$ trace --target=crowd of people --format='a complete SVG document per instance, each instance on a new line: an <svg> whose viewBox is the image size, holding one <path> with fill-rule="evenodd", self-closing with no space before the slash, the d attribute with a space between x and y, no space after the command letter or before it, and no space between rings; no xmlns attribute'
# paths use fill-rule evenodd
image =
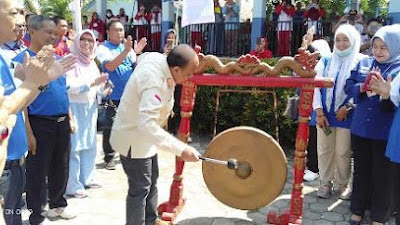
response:
<svg viewBox="0 0 400 225"><path fill-rule="evenodd" d="M77 216L68 208L67 197L85 198L89 195L86 189L102 187L94 172L97 149L97 128L99 101L105 110L105 123L102 127L105 169L114 170L116 153L119 153L124 171L127 175L129 187L126 204L126 224L151 224L162 223L157 221L157 188L158 168L157 149L164 149L188 161L199 161L199 153L192 147L175 138L179 117L170 118L172 109L179 116L179 84L184 82L199 65L198 57L191 46L178 44L174 29L167 31L163 53L153 52L143 53L147 43L147 36L135 40L125 33L125 25L129 20L122 8L116 20L110 10L104 23L95 12L90 23L84 19L83 30L76 34L64 18L57 16L52 18L42 15L23 16L23 10L12 0L0 0L0 21L7 26L0 27L0 80L7 96L18 90L19 85L26 87L28 81L32 82L30 67L39 65L40 71L49 77L35 86L37 95L27 101L26 107L17 113L16 122L8 143L6 163L0 179L0 191L6 224L22 225L21 209L25 204L30 211L29 222L33 225L42 224L45 219L71 219ZM307 182L319 178L320 182L317 195L322 198L330 198L333 191L338 191L341 199L351 201L351 225L360 224L366 210L370 209L373 225L384 224L394 212L398 212L400 201L400 174L399 129L400 112L397 108L400 101L400 49L400 25L383 25L379 19L370 20L363 29L361 37L360 27L347 16L335 28L333 51L325 40L318 39L319 31L311 24L307 33L302 36L302 46L311 51L320 51L321 58L316 67L317 77L328 77L335 80L334 88L316 88L314 94L313 113L311 118L307 168L304 178ZM267 38L259 37L255 51L251 53L260 58L272 57ZM307 20L312 22L321 19L323 9L314 0L308 7ZM287 18L296 14L295 8L286 1L278 6L276 12ZM233 1L229 0L226 7L215 11L229 15L229 19L236 19L238 12ZM151 16L141 7L135 20L160 20ZM282 28L278 39L287 39L291 34ZM32 64L30 60L44 60L43 64ZM169 120L169 132L162 128ZM400 225L400 213L396 213L396 221ZM21 197L26 191L26 204ZM159 13L159 8L154 7L153 13ZM353 177L351 163L353 157L354 162ZM287 53L287 45L281 54ZM46 56L43 52L50 53L51 57Z"/></svg>
<svg viewBox="0 0 400 225"><path fill-rule="evenodd" d="M102 188L101 184L95 177L94 171L97 148L97 134L98 102L102 100L106 110L106 124L103 128L103 144L105 168L111 170L115 169L115 151L120 152L123 166L130 180L142 179L142 183L129 182L129 194L133 200L127 202L127 209L137 214L127 217L127 224L156 224L157 191L156 184L158 171L156 149L161 147L189 161L199 161L198 153L195 149L180 141L160 126L168 119L174 103L170 98L175 89L175 84L184 82L198 65L197 55L191 47L186 45L177 45L174 31L168 31L164 53L143 54L141 66L136 55L141 54L147 43L146 36L137 41L130 36L126 37L124 23L116 19L110 19L106 26L95 13L90 24L84 21L83 28L87 28L76 34L70 29L66 20L58 16L52 18L42 15L30 15L24 18L22 9L12 0L0 0L1 22L8 22L12 30L0 30L1 50L0 64L2 85L7 87L5 94L10 95L19 85L25 81L27 58L44 59L42 51L47 47L51 60L57 59L57 65L49 71L55 78L46 85L41 86L36 90L41 93L24 109L17 114L17 120L8 144L6 161L0 184L1 203L6 224L22 224L21 209L26 205L30 212L29 221L32 225L42 224L45 219L71 219L77 216L68 209L67 197L82 198L88 197L87 188ZM131 137L131 130L126 131L124 125L129 123L140 129L136 132L141 138L146 131L149 137L141 140L141 144L135 141L133 150L126 141L140 139ZM145 169L148 163L141 158L151 156L153 166L148 167L152 173L150 180ZM134 86L137 96L125 95L124 89L130 89ZM129 108L129 115L135 110L136 117L123 115L124 108ZM150 63L155 71L149 71L146 62ZM127 19L121 10L120 19ZM21 196L26 192L26 203ZM149 202L146 207L141 201ZM148 79L150 73L154 78ZM130 79L132 76L140 80ZM132 106L132 101L138 102ZM116 125L112 126L115 118ZM48 60L46 65L53 61Z"/></svg>
<svg viewBox="0 0 400 225"><path fill-rule="evenodd" d="M400 40L400 24L383 26L376 20L371 20L368 26L367 39L370 43L362 43L362 38L357 27L351 24L340 24L335 31L333 51L331 53L327 42L321 39L312 41L312 33L306 34L303 39L303 47L307 47L311 51L316 51L324 52L316 67L317 77L325 77L334 79L335 83L333 88L316 88L314 93L313 108L310 124L307 169L304 175L304 181L311 181L319 178L320 183L316 194L321 198L330 198L333 192L339 193L339 198L351 201L351 212L350 225L361 224L366 210L370 210L370 215L373 225L385 224L394 212L397 224L400 224L398 191L400 182L398 169L399 148L393 143L398 143L398 124L393 122L398 104L399 89L398 84L400 79L397 75L400 71L400 50L396 43ZM351 166L352 158L354 163L353 171ZM354 173L351 181L351 173Z"/></svg>

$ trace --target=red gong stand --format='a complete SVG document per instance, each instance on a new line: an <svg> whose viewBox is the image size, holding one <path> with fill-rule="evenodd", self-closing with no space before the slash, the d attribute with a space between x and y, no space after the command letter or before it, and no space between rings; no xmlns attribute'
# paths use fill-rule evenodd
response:
<svg viewBox="0 0 400 225"><path fill-rule="evenodd" d="M300 102L299 107L299 122L297 132L295 148L294 171L294 176L292 192L291 196L290 209L283 214L279 215L272 211L268 213L267 222L271 224L281 225L294 224L301 224L303 209L303 197L302 193L306 154L306 150L308 143L309 126L308 125L309 119L312 109L313 96L315 87L333 87L333 80L325 78L321 79L314 78L315 74L314 68L317 62L317 53L311 54L303 49L299 49L299 54L294 57L282 57L274 67L270 67L268 64L260 62L257 58L248 55L240 57L236 62L231 62L226 64L222 64L217 57L210 55L205 56L196 49L198 53L200 64L194 76L187 81L183 86L180 102L181 106L181 117L178 138L187 144L190 128L190 120L194 105L197 86L226 86L249 87L268 87L301 88ZM180 212L185 202L182 195L183 191L182 174L184 166L184 162L178 156L176 159L176 169L170 191L170 196L169 201L161 204L158 208L162 220L173 223ZM286 69L291 69L300 77L279 76ZM204 69L213 68L217 74L204 74Z"/></svg>

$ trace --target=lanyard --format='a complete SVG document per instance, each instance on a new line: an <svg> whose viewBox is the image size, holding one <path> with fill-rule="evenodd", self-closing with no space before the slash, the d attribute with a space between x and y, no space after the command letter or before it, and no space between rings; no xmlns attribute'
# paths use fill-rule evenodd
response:
<svg viewBox="0 0 400 225"><path fill-rule="evenodd" d="M383 72L381 72L382 77L387 72L388 72L394 64L398 62L398 60L393 61ZM375 68L380 68L376 66L376 59L374 63L371 67L370 70L374 69Z"/></svg>
<svg viewBox="0 0 400 225"><path fill-rule="evenodd" d="M10 50L17 54L19 53L19 48L17 44L14 45L14 48L10 47L8 44L4 44L4 46L5 46Z"/></svg>

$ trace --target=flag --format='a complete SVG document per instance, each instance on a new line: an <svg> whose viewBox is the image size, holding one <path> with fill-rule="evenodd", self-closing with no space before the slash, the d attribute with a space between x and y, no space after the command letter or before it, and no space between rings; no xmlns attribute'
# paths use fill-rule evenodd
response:
<svg viewBox="0 0 400 225"><path fill-rule="evenodd" d="M214 7L214 3L213 0L184 0L183 2L182 15L182 27L184 27L191 24L214 23L215 23Z"/></svg>

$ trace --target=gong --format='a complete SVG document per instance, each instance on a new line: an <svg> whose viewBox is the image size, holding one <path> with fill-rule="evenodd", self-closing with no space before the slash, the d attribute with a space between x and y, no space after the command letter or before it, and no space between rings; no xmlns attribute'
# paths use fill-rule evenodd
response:
<svg viewBox="0 0 400 225"><path fill-rule="evenodd" d="M210 143L203 156L207 157L222 160L236 159L238 163L238 169L230 169L223 165L207 162L203 162L202 166L203 176L206 184L211 193L220 201L225 204L234 208L243 209L255 209L260 208L270 203L279 196L284 187L287 176L287 160L283 150L273 137L261 130L251 127L242 126L229 129L217 135Z"/></svg>

